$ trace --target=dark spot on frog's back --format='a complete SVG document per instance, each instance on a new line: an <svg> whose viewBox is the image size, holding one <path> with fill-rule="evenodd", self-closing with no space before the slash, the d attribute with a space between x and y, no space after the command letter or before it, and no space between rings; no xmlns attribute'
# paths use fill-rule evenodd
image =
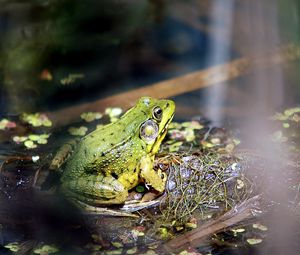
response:
<svg viewBox="0 0 300 255"><path fill-rule="evenodd" d="M105 155L105 153L103 152L101 152L101 156L104 157Z"/></svg>
<svg viewBox="0 0 300 255"><path fill-rule="evenodd" d="M109 134L112 136L115 134L113 132Z"/></svg>
<svg viewBox="0 0 300 255"><path fill-rule="evenodd" d="M166 106L167 109L169 107L169 103L167 101Z"/></svg>
<svg viewBox="0 0 300 255"><path fill-rule="evenodd" d="M86 147L84 150L84 155L87 156L88 152Z"/></svg>
<svg viewBox="0 0 300 255"><path fill-rule="evenodd" d="M118 175L115 173L111 173L112 177L115 177L113 178L118 179Z"/></svg>

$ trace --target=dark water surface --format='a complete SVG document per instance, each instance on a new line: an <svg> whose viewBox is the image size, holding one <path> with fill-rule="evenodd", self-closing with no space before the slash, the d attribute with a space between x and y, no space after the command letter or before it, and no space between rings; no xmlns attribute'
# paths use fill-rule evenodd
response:
<svg viewBox="0 0 300 255"><path fill-rule="evenodd" d="M230 61L237 58L258 56L291 43L299 47L299 25L300 6L296 0L261 1L257 0L208 0L171 1L159 0L139 1L89 0L85 1L71 0L7 1L0 1L0 120L5 117L15 122L23 112L34 112L53 111L85 102L90 102L116 94ZM28 248L39 242L59 243L63 254L80 254L76 247L91 242L90 229L91 224L61 197L40 195L39 190L32 190L31 185L34 181L34 174L37 169L45 169L53 153L65 138L59 128L42 149L32 151L16 145L11 140L13 130L0 131L0 154L3 165L6 155L24 157L4 166L7 171L1 173L0 184L1 213L0 218L0 254L11 254L2 246L8 243L28 240ZM276 112L300 105L299 60L281 65L272 65L266 69L254 71L227 82L174 97L177 107L176 120L185 121L202 114L207 117L217 126L225 126L234 134L244 138L246 146L261 150L267 158L278 158L277 150L262 142L268 130L274 128L263 121ZM289 231L296 234L298 225L292 218L285 224L279 224L283 234L271 238L264 249L253 247L220 247L216 244L208 246L207 251L203 248L202 253L223 254L267 254L288 251L293 254L294 237ZM15 131L19 136L33 132L34 128L26 126ZM271 215L273 225L286 220L279 217L280 213ZM42 160L34 165L27 157L36 156L37 151ZM281 175L270 169L270 175L280 179ZM278 244L275 249L269 244L273 242Z"/></svg>

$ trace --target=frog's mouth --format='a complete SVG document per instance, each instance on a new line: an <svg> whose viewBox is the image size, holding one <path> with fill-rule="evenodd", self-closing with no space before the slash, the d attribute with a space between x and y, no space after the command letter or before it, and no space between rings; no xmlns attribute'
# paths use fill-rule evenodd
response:
<svg viewBox="0 0 300 255"><path fill-rule="evenodd" d="M167 133L168 129L168 127L173 118L174 114L172 114L172 115L168 120L164 126L164 127L161 131L159 136L158 136L153 144L151 151L152 153L156 153L159 149L159 147L161 143L165 137Z"/></svg>

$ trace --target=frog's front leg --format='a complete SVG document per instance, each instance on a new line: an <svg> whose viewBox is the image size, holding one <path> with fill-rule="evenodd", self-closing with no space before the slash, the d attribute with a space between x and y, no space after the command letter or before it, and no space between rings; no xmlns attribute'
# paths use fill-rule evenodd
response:
<svg viewBox="0 0 300 255"><path fill-rule="evenodd" d="M167 179L167 175L160 170L156 171L153 168L153 157L148 156L144 156L141 160L140 165L141 172L140 174L142 178L146 181L146 184L150 185L156 190L160 192L163 192L165 188L165 184Z"/></svg>
<svg viewBox="0 0 300 255"><path fill-rule="evenodd" d="M64 193L68 196L76 200L92 205L117 204L123 204L128 196L128 192L124 185L112 176L94 175L89 175L85 174L81 176L74 179L67 180L65 176L61 187Z"/></svg>
<svg viewBox="0 0 300 255"><path fill-rule="evenodd" d="M66 161L69 158L79 141L79 139L71 139L61 146L52 160L49 167L50 170L58 170Z"/></svg>

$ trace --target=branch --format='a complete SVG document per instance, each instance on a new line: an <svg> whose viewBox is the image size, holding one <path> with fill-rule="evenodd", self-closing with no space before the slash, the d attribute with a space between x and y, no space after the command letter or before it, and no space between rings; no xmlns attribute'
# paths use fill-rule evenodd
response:
<svg viewBox="0 0 300 255"><path fill-rule="evenodd" d="M142 96L149 96L157 98L168 98L196 90L216 84L231 80L255 70L269 67L273 65L282 64L286 62L295 60L300 58L300 47L293 45L289 45L265 55L266 56L255 58L240 58L227 63L208 68L204 70L194 72L181 76L136 89L118 94L90 103L86 103L56 111L47 113L50 118L53 122L54 126L63 126L75 121L82 112L95 111L102 111L109 106L120 106L124 108L128 108L132 106L137 99Z"/></svg>

